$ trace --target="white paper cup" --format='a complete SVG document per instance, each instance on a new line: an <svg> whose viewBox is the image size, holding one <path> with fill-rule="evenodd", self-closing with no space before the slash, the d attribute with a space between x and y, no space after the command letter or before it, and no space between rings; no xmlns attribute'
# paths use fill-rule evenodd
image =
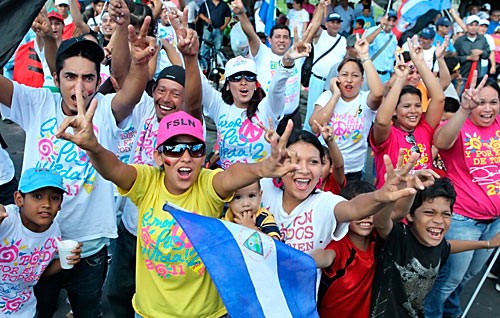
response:
<svg viewBox="0 0 500 318"><path fill-rule="evenodd" d="M56 240L57 244L60 261L61 267L63 269L69 269L73 268L73 264L68 264L68 260L66 258L67 256L76 255L70 251L76 248L78 242L77 242L73 240L61 240L63 241Z"/></svg>

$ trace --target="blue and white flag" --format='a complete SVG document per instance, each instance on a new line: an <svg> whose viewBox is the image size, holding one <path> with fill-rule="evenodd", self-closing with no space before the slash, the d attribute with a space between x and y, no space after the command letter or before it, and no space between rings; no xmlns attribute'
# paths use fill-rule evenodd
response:
<svg viewBox="0 0 500 318"><path fill-rule="evenodd" d="M265 25L265 31L266 35L270 36L271 30L272 28L275 24L275 1L277 0L263 0L262 3L259 13L260 18L261 18Z"/></svg>
<svg viewBox="0 0 500 318"><path fill-rule="evenodd" d="M182 228L202 260L216 286L229 314L232 318L245 317L257 318L262 317L318 317L316 306L316 268L314 260L308 255L271 238L263 233L232 223L179 210L172 206L166 204L163 209L171 214Z"/></svg>

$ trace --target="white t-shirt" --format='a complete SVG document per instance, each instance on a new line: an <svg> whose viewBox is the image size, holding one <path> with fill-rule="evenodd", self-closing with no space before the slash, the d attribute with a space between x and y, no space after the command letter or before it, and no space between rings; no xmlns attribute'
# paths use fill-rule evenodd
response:
<svg viewBox="0 0 500 318"><path fill-rule="evenodd" d="M371 125L377 112L372 110L367 106L367 98L370 91L360 91L357 98L347 103L340 97L335 107L334 112L328 124L333 127L336 142L344 158L345 169L345 173L349 173L361 171L365 164L368 144L367 139ZM315 104L325 108L332 95L331 91L327 90L321 94Z"/></svg>
<svg viewBox="0 0 500 318"><path fill-rule="evenodd" d="M92 17L87 21L87 25L89 26L92 31L94 31L94 27L98 26L99 28L100 29L102 25L101 15L99 13L99 15Z"/></svg>
<svg viewBox="0 0 500 318"><path fill-rule="evenodd" d="M57 251L55 240L61 237L61 233L57 222L53 222L51 226L45 231L41 233L32 232L23 225L21 220L19 208L14 204L5 206L8 216L0 225L0 252L2 260L0 263L0 271L1 275L0 286L0 317L33 318L36 311L36 300L33 289L46 267L51 263Z"/></svg>
<svg viewBox="0 0 500 318"><path fill-rule="evenodd" d="M279 121L283 115L283 104L285 89L285 83L289 75L296 71L293 69L286 69L280 66L272 81L268 95L259 103L257 111L251 121L247 118L246 109L238 108L235 104L229 105L222 100L221 93L214 89L204 76L202 76L203 96L204 115L210 117L215 123L217 127L217 140L222 168L226 168L235 162L252 163L260 161L269 156L271 152L271 147L264 137L265 131L254 123L261 122L265 127L269 127L269 117L273 122L273 127L277 127Z"/></svg>
<svg viewBox="0 0 500 318"><path fill-rule="evenodd" d="M262 206L268 209L274 216L277 225L280 230L281 239L288 245L294 248L309 254L315 249L323 249L333 240L337 241L343 238L348 232L349 223L338 223L334 213L335 206L340 202L346 200L342 197L329 192L325 192L318 190L301 203L289 214L283 209L283 190L275 187L271 179L261 179L261 186L263 191L262 202ZM321 276L318 268L317 283L317 287Z"/></svg>
<svg viewBox="0 0 500 318"><path fill-rule="evenodd" d="M287 17L289 21L289 25L288 25L291 33L291 37L294 37L294 27L297 27L298 38L300 39L302 36L304 28L304 23L306 23L310 21L309 14L305 9L298 11L294 9L292 9L288 11Z"/></svg>
<svg viewBox="0 0 500 318"><path fill-rule="evenodd" d="M283 57L273 53L270 48L260 43L259 49L257 54L254 58L256 64L258 75L258 80L265 92L269 94L270 86L272 78L279 68L279 63ZM300 91L301 85L300 81L301 75L301 69L304 59L302 58L295 61L295 67L293 68L293 72L286 81L284 115L293 113L299 105L300 99Z"/></svg>
<svg viewBox="0 0 500 318"><path fill-rule="evenodd" d="M56 132L66 116L63 114L61 105L62 99L60 93L52 93L47 89L39 89L13 83L14 87L10 114L10 118L24 129L26 133L25 149L23 165L23 171L33 167L54 169L60 173L67 191L61 209L56 218L60 226L63 239L71 239L82 242L102 238L116 238L116 218L114 213L113 184L100 176L95 170L85 152L71 142L54 137ZM111 102L115 94L109 94L105 96L97 93L96 98L100 100L93 119L94 131L100 144L111 151L116 153L117 139L119 132L111 107ZM66 131L72 133L71 128Z"/></svg>
<svg viewBox="0 0 500 318"><path fill-rule="evenodd" d="M437 59L434 59L434 54L436 50L436 48L433 44L429 49L423 49L423 57L426 64L432 72L439 72L439 67ZM403 43L403 48L405 51L409 51L408 42ZM434 63L434 68L433 66Z"/></svg>
<svg viewBox="0 0 500 318"><path fill-rule="evenodd" d="M318 76L326 78L332 66L338 63L343 60L346 54L346 39L338 33L336 37L331 37L326 31L322 31L320 36L316 44L314 44L314 61L315 61L334 45L337 41L340 36L340 41L339 41L333 50L332 50L318 62L312 67L312 72Z"/></svg>
<svg viewBox="0 0 500 318"><path fill-rule="evenodd" d="M175 47L177 47L177 37L175 31L171 25L165 26L159 22L158 25L158 29L157 33L159 38L164 39L169 43Z"/></svg>
<svg viewBox="0 0 500 318"><path fill-rule="evenodd" d="M491 52L493 52L497 49L496 48L495 42L493 38L490 34L484 34L484 36L489 46ZM481 59L481 67L488 67L489 62L489 58L485 59Z"/></svg>
<svg viewBox="0 0 500 318"><path fill-rule="evenodd" d="M12 180L15 174L15 170L14 165L7 151L0 147L0 185L6 184L8 182Z"/></svg>

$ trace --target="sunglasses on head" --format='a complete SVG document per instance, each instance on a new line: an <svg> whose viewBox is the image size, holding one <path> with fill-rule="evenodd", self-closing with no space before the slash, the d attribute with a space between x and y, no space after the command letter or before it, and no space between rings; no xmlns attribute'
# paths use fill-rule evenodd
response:
<svg viewBox="0 0 500 318"><path fill-rule="evenodd" d="M406 142L407 142L412 145L411 150L410 148L411 153L417 153L421 154L420 149L417 144L414 136L412 133L408 133L407 137L406 135L405 138Z"/></svg>
<svg viewBox="0 0 500 318"><path fill-rule="evenodd" d="M243 78L248 82L255 82L257 81L256 77L258 76L250 72L239 72L228 77L228 81L233 82L239 82Z"/></svg>
<svg viewBox="0 0 500 318"><path fill-rule="evenodd" d="M199 142L201 143L180 143L173 145L160 145L158 148L158 152L162 153L166 156L171 157L178 158L182 156L187 149L191 157L195 158L199 158L205 155L206 147L205 143Z"/></svg>

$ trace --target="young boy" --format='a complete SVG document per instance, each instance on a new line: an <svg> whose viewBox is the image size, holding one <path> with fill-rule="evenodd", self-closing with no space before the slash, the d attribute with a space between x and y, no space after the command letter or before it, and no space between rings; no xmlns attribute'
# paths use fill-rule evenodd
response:
<svg viewBox="0 0 500 318"><path fill-rule="evenodd" d="M4 206L0 205L0 253L1 257L0 268L2 274L0 280L0 316L25 317L33 317L36 311L36 299L33 293L33 287L42 275L47 276L55 273L61 270L59 259L53 259L57 251L55 240L62 236L58 224L53 220L60 209L65 189L61 176L53 170L32 168L25 171L20 179L18 191L14 194L15 204ZM76 255L68 256L69 264L75 264L80 261L80 245L72 251Z"/></svg>
<svg viewBox="0 0 500 318"><path fill-rule="evenodd" d="M489 241L446 241L445 235L450 225L456 194L450 179L444 178L435 180L434 185L417 192L408 216L409 226L402 223L394 223L391 219L391 211L384 211L374 215L374 224L380 239L379 243L383 244L380 251L377 255L377 264L373 286L371 315L381 317L424 317L424 298L431 289L439 270L445 263L450 253L456 253L474 249L489 248L494 248L500 245L500 233Z"/></svg>
<svg viewBox="0 0 500 318"><path fill-rule="evenodd" d="M318 294L318 310L320 317L369 317L371 294L371 287L375 270L375 258L374 254L375 238L373 231L373 215L362 220L351 222L346 236L339 241L333 241L323 250L315 254L323 253L325 259ZM373 185L364 181L355 181L347 184L340 195L349 200L360 194L377 191Z"/></svg>
<svg viewBox="0 0 500 318"><path fill-rule="evenodd" d="M308 24L310 20L309 14L302 6L304 0L293 0L292 4L293 8L288 11L287 18L288 19L286 24L289 28L292 35L294 34L294 29L296 26L297 30L298 39L291 39L296 41L301 38L304 30L306 30Z"/></svg>
<svg viewBox="0 0 500 318"><path fill-rule="evenodd" d="M278 240L280 240L279 228L278 228L273 215L266 209L261 207L262 191L259 181L256 182L235 191L233 198L229 204L229 208L226 212L224 219L250 228L258 230Z"/></svg>

